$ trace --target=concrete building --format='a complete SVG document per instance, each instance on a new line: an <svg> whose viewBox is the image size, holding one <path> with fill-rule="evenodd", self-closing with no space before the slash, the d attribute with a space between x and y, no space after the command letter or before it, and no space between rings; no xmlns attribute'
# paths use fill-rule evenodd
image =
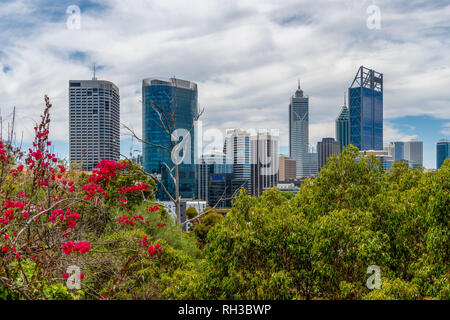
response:
<svg viewBox="0 0 450 320"><path fill-rule="evenodd" d="M296 177L296 161L294 158L290 158L284 155L280 155L279 158L279 168L278 173L279 171L278 181L281 182L285 181L294 180Z"/></svg>
<svg viewBox="0 0 450 320"><path fill-rule="evenodd" d="M251 173L250 194L254 196L258 196L262 194L263 191L271 188L277 185L278 179L278 136L274 136L267 132L258 132L256 135L251 137Z"/></svg>
<svg viewBox="0 0 450 320"><path fill-rule="evenodd" d="M103 80L98 80L94 77L90 80L69 80L69 159L71 164L76 164L81 165L83 170L92 170L102 159L118 161L120 157L120 103L119 88L111 82Z"/></svg>
<svg viewBox="0 0 450 320"><path fill-rule="evenodd" d="M230 161L233 166L233 174L236 179L250 180L251 174L250 164L251 160L250 143L250 134L248 131L241 129L234 129L230 130L227 130L224 145L223 153L225 154L227 161Z"/></svg>
<svg viewBox="0 0 450 320"><path fill-rule="evenodd" d="M251 148L250 139L251 135L247 130L239 129L235 129L227 130L224 145L223 151L225 155L227 163L231 163L233 167L233 177L231 183L231 188L234 190L244 187L250 194L251 174Z"/></svg>
<svg viewBox="0 0 450 320"><path fill-rule="evenodd" d="M318 168L319 172L320 170L327 162L327 160L329 156L339 154L340 150L340 143L338 142L333 138L323 138L322 141L317 142L318 160Z"/></svg>

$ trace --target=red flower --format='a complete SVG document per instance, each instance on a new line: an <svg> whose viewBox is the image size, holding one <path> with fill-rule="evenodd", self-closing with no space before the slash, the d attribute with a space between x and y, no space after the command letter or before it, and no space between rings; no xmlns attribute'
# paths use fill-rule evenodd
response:
<svg viewBox="0 0 450 320"><path fill-rule="evenodd" d="M82 273L80 273L79 276L78 276L80 280L83 280L84 278L84 274Z"/></svg>
<svg viewBox="0 0 450 320"><path fill-rule="evenodd" d="M67 255L69 255L71 253L74 243L73 241L68 241L67 243L62 245L63 252Z"/></svg>
<svg viewBox="0 0 450 320"><path fill-rule="evenodd" d="M68 279L69 278L69 274L67 273L63 273L62 277L64 278L62 279Z"/></svg>
<svg viewBox="0 0 450 320"><path fill-rule="evenodd" d="M156 205L150 208L147 208L146 211L153 212L161 209L160 208L160 207Z"/></svg>
<svg viewBox="0 0 450 320"><path fill-rule="evenodd" d="M153 257L154 257L156 253L160 252L161 254L162 250L162 249L158 243L153 247L154 246L150 246L147 250L147 251L153 259Z"/></svg>
<svg viewBox="0 0 450 320"><path fill-rule="evenodd" d="M74 246L73 251L78 251L83 254L91 250L90 244L87 242L79 242Z"/></svg>

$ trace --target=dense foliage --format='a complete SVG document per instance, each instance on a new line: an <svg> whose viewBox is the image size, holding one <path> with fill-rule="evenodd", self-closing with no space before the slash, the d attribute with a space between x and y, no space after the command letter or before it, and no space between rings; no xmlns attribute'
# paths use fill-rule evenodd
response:
<svg viewBox="0 0 450 320"><path fill-rule="evenodd" d="M426 173L408 168L405 163L396 163L389 172L384 172L376 158L361 156L356 148L351 146L338 156L332 157L314 180L307 180L296 197L288 199L278 190L269 190L258 198L249 197L242 191L229 214L208 235L203 255L205 259L198 269L177 270L170 282L177 285L166 290L167 297L181 299L450 299L449 266L450 160L446 162L439 171ZM371 264L381 268L381 288L371 290L365 285L368 278L367 269Z"/></svg>
<svg viewBox="0 0 450 320"><path fill-rule="evenodd" d="M183 231L154 198L155 183L144 174L139 166L128 161L101 161L91 175L70 170L49 151L49 100L41 121L36 127L36 140L28 153L0 142L0 299L450 299L449 268L450 160L434 173L411 169L403 163L396 163L388 173L375 158L361 155L352 145L339 155L331 157L316 179L305 181L296 197L274 189L269 190L259 197L249 197L243 188L234 202L232 210L224 217L212 211L196 218L197 212L190 208L186 214L195 224L189 233ZM368 266L377 265L381 271L381 289L370 289L366 286ZM67 286L75 274L81 287L72 289Z"/></svg>

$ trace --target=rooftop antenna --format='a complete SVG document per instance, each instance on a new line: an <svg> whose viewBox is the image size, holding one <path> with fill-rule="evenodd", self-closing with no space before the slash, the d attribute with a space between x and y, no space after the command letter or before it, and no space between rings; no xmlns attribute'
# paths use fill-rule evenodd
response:
<svg viewBox="0 0 450 320"><path fill-rule="evenodd" d="M298 79L298 89L300 89L301 88L300 83L300 79Z"/></svg>
<svg viewBox="0 0 450 320"><path fill-rule="evenodd" d="M92 80L97 80L96 75L96 65L94 62L94 74Z"/></svg>

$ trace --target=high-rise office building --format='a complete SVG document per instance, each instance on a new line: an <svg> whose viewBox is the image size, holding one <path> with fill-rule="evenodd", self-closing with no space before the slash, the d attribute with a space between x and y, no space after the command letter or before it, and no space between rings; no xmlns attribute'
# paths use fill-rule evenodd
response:
<svg viewBox="0 0 450 320"><path fill-rule="evenodd" d="M296 175L300 178L311 176L314 171L317 173L317 161L314 163L317 158L317 153L315 156L308 153L309 147L309 97L305 96L300 87L300 82L295 93L290 99L289 110L289 149L290 157L296 159Z"/></svg>
<svg viewBox="0 0 450 320"><path fill-rule="evenodd" d="M102 80L97 80L95 77L91 80L69 80L69 155L71 164L77 163L81 166L83 170L90 170L94 169L98 162L103 159L119 161L120 155L120 101L119 90L117 86L111 82Z"/></svg>
<svg viewBox="0 0 450 320"><path fill-rule="evenodd" d="M234 129L230 130L227 130L224 145L224 153L226 156L227 161L231 161L233 165L233 172L236 179L250 180L251 172L250 163L251 159L250 142L250 134L248 131L240 129Z"/></svg>
<svg viewBox="0 0 450 320"><path fill-rule="evenodd" d="M360 150L383 150L383 74L361 66L348 91L349 95L350 132L350 142Z"/></svg>
<svg viewBox="0 0 450 320"><path fill-rule="evenodd" d="M290 158L284 155L280 155L279 158L279 168L278 173L279 171L278 180L280 182L295 180L296 178L296 161L294 158Z"/></svg>
<svg viewBox="0 0 450 320"><path fill-rule="evenodd" d="M340 150L342 150L347 146L349 145L349 111L346 102L346 98L344 98L344 105L343 105L339 114L335 122L336 140L339 144L340 146Z"/></svg>
<svg viewBox="0 0 450 320"><path fill-rule="evenodd" d="M394 162L394 158L388 154L388 151L382 150L370 150L366 151L360 151L361 156L365 153L367 156L374 155L378 161L379 159L382 165L384 171L389 171L391 167Z"/></svg>
<svg viewBox="0 0 450 320"><path fill-rule="evenodd" d="M260 196L263 191L271 188L277 185L278 179L278 136L273 135L268 132L258 132L256 135L251 137L251 179L250 188L251 190L250 194L254 196Z"/></svg>
<svg viewBox="0 0 450 320"><path fill-rule="evenodd" d="M160 175L162 182L172 195L174 193L175 187L167 167L173 168L172 154L164 148L171 150L169 134L165 131L170 128L172 135L176 129L178 138L174 143L178 145L183 139L186 143L177 154L183 160L179 166L179 189L181 197L191 199L197 199L196 155L197 151L195 130L190 131L198 114L198 98L197 85L192 82L175 78L163 79L148 78L143 80L142 87L142 122L143 138L147 143L143 143L143 168L147 172ZM168 197L159 185L157 196L161 200L168 200Z"/></svg>
<svg viewBox="0 0 450 320"><path fill-rule="evenodd" d="M447 158L450 158L450 140L446 139L442 139L437 143L436 150L436 168L439 169Z"/></svg>
<svg viewBox="0 0 450 320"><path fill-rule="evenodd" d="M415 168L419 168L423 166L423 142L416 139L404 142L400 141L393 142L394 147L394 151L393 155L394 157L394 161L403 161L407 163L410 167Z"/></svg>
<svg viewBox="0 0 450 320"><path fill-rule="evenodd" d="M318 168L319 172L320 170L327 162L327 160L329 156L338 154L340 150L340 144L333 138L323 138L322 141L317 142L318 162Z"/></svg>
<svg viewBox="0 0 450 320"><path fill-rule="evenodd" d="M304 155L304 159L302 175L301 178L312 178L316 176L317 176L319 170L318 165L318 153L316 152L309 152Z"/></svg>
<svg viewBox="0 0 450 320"><path fill-rule="evenodd" d="M235 191L232 184L233 178L233 164L226 160L224 153L214 148L203 154L198 165L198 198L207 202L209 206L226 207L231 207L231 199Z"/></svg>
<svg viewBox="0 0 450 320"><path fill-rule="evenodd" d="M230 129L232 130L227 130L223 149L227 163L231 163L233 167L233 177L231 183L232 190L236 190L241 188L245 188L249 194L250 192L251 170L251 155L250 134L248 131L241 129Z"/></svg>
<svg viewBox="0 0 450 320"><path fill-rule="evenodd" d="M383 150L387 152L389 156L391 156L393 159L395 156L395 144L392 142L387 142L389 143L384 143L383 148Z"/></svg>

